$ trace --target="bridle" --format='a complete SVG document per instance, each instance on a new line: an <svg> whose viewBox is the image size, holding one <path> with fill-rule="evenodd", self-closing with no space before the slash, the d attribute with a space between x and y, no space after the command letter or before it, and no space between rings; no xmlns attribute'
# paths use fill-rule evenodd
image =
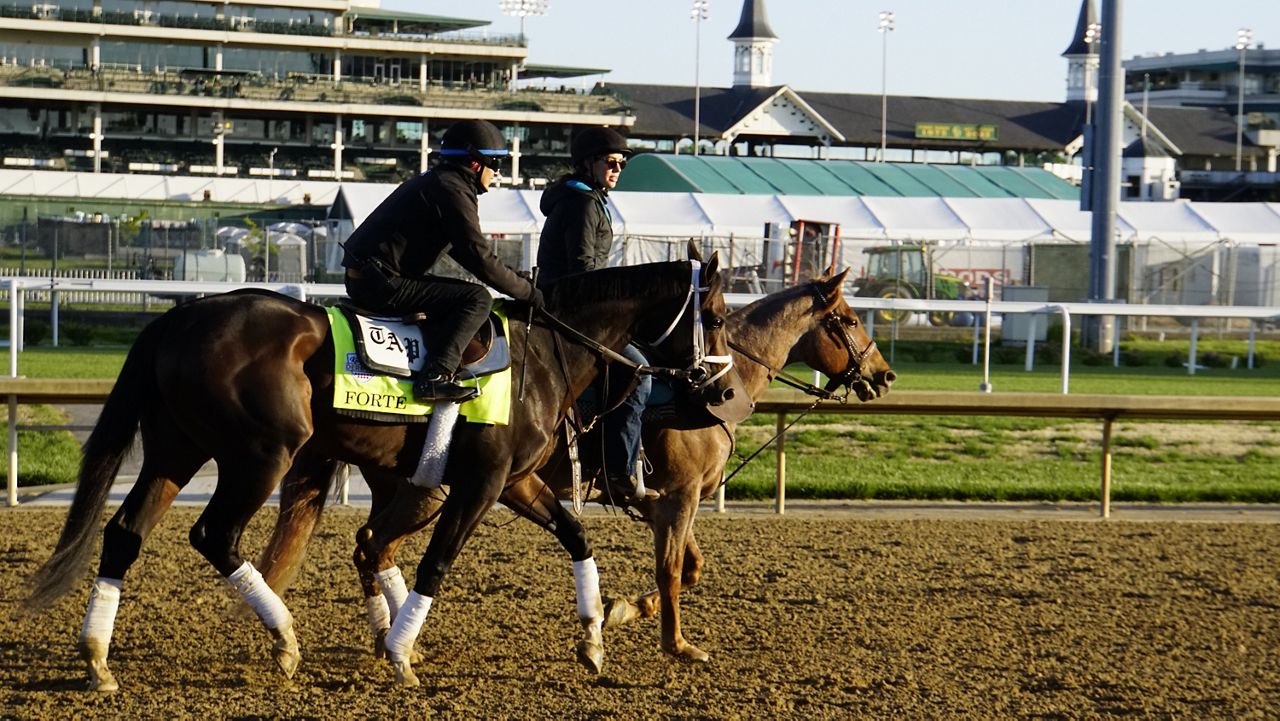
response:
<svg viewBox="0 0 1280 721"><path fill-rule="evenodd" d="M675 330L687 311L692 314L692 343L693 353L691 365L685 371L685 377L692 385L692 390L696 392L727 374L732 369L733 359L731 355L707 355L706 350L706 334L700 310L702 305L702 294L710 291L710 287L699 285L702 264L697 260L691 260L691 279L685 302L671 323L658 339L644 345L653 346L661 345ZM707 365L718 364L722 366L719 371L712 374Z"/></svg>
<svg viewBox="0 0 1280 721"><path fill-rule="evenodd" d="M585 346L603 358L632 368L638 373L684 380L690 383L693 391L698 391L727 374L733 365L732 355L707 355L706 350L706 333L700 312L703 294L710 291L709 287L699 285L701 264L698 260L691 260L691 279L685 300L674 318L663 333L655 340L650 342L640 341L636 343L649 347L658 346L670 338L687 312L692 312L692 363L684 369L658 367L639 364L573 328L544 309L540 312L555 330L581 345ZM709 368L708 364L719 364L724 366L713 374Z"/></svg>
<svg viewBox="0 0 1280 721"><path fill-rule="evenodd" d="M867 357L878 348L874 339L870 339L866 346L859 349L851 331L853 325L833 310L825 313L818 323L839 342L847 354L849 362L844 371L830 377L824 388L820 388L768 363L734 341L728 341L731 348L769 371L769 381L776 380L822 400L836 400L842 403L846 402L853 384L863 378L861 369ZM814 287L819 303L824 305L829 301ZM842 395L834 392L842 385L846 388Z"/></svg>

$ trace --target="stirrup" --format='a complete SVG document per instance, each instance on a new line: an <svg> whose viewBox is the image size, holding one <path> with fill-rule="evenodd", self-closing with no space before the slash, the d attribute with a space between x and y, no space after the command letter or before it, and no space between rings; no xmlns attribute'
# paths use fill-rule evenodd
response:
<svg viewBox="0 0 1280 721"><path fill-rule="evenodd" d="M415 400L419 402L435 402L442 401L458 403L464 402L472 399L479 395L479 389L458 384L446 376L437 375L418 379L414 381L413 392Z"/></svg>
<svg viewBox="0 0 1280 721"><path fill-rule="evenodd" d="M603 494L604 499L609 500L618 505L655 500L660 496L658 492L643 486L636 475L619 475L607 478L604 485Z"/></svg>

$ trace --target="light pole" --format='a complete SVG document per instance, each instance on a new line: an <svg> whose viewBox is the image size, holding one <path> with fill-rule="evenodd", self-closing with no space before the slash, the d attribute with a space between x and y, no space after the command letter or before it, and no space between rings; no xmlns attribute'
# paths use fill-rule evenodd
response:
<svg viewBox="0 0 1280 721"><path fill-rule="evenodd" d="M884 162L887 142L887 34L895 29L895 14L891 11L880 11L879 16L878 30L882 36L882 84L880 150L878 162Z"/></svg>
<svg viewBox="0 0 1280 721"><path fill-rule="evenodd" d="M520 17L520 41L525 42L525 17L530 16L541 16L547 14L549 0L499 0L501 12L506 15Z"/></svg>
<svg viewBox="0 0 1280 721"><path fill-rule="evenodd" d="M708 18L709 10L709 0L693 0L690 16L695 25L695 88L694 111L693 153L695 157L699 154L700 115L700 31L701 23Z"/></svg>
<svg viewBox="0 0 1280 721"><path fill-rule="evenodd" d="M1084 65L1084 94L1086 110L1085 125L1092 123L1092 108L1093 100L1091 72L1091 62L1087 56ZM1094 22L1087 25L1084 39L1090 51L1101 38L1101 23Z"/></svg>
<svg viewBox="0 0 1280 721"><path fill-rule="evenodd" d="M278 147L273 147L269 153L268 158L268 202L274 202L273 192L274 168L274 158L278 151Z"/></svg>
<svg viewBox="0 0 1280 721"><path fill-rule="evenodd" d="M1239 173L1242 169L1242 142L1244 122L1244 88L1246 51L1252 46L1252 31L1247 28L1242 28L1237 31L1237 41L1234 48L1239 51L1238 105L1237 111L1236 153L1235 158L1235 170Z"/></svg>

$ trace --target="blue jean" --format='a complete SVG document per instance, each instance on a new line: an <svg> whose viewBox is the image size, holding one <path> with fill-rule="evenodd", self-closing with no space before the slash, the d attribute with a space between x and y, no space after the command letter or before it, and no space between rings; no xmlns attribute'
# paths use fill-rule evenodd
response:
<svg viewBox="0 0 1280 721"><path fill-rule="evenodd" d="M617 407L605 415L601 420L603 440L604 469L607 477L629 476L634 473L639 456L641 441L641 418L652 389L652 376L641 375L634 391ZM647 359L635 346L629 345L621 351L624 356L635 363L648 365Z"/></svg>

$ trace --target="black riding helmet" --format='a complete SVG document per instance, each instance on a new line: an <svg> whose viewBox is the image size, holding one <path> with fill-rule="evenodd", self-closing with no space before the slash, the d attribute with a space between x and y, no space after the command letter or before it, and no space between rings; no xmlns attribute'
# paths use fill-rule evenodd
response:
<svg viewBox="0 0 1280 721"><path fill-rule="evenodd" d="M449 159L470 158L484 165L497 170L503 157L510 155L503 135L492 123L482 120L465 120L456 123L447 129L442 140L441 156Z"/></svg>
<svg viewBox="0 0 1280 721"><path fill-rule="evenodd" d="M591 127L580 131L572 137L570 146L572 163L576 167L580 167L593 158L618 153L629 157L633 152L628 148L626 138L616 131L608 127Z"/></svg>

